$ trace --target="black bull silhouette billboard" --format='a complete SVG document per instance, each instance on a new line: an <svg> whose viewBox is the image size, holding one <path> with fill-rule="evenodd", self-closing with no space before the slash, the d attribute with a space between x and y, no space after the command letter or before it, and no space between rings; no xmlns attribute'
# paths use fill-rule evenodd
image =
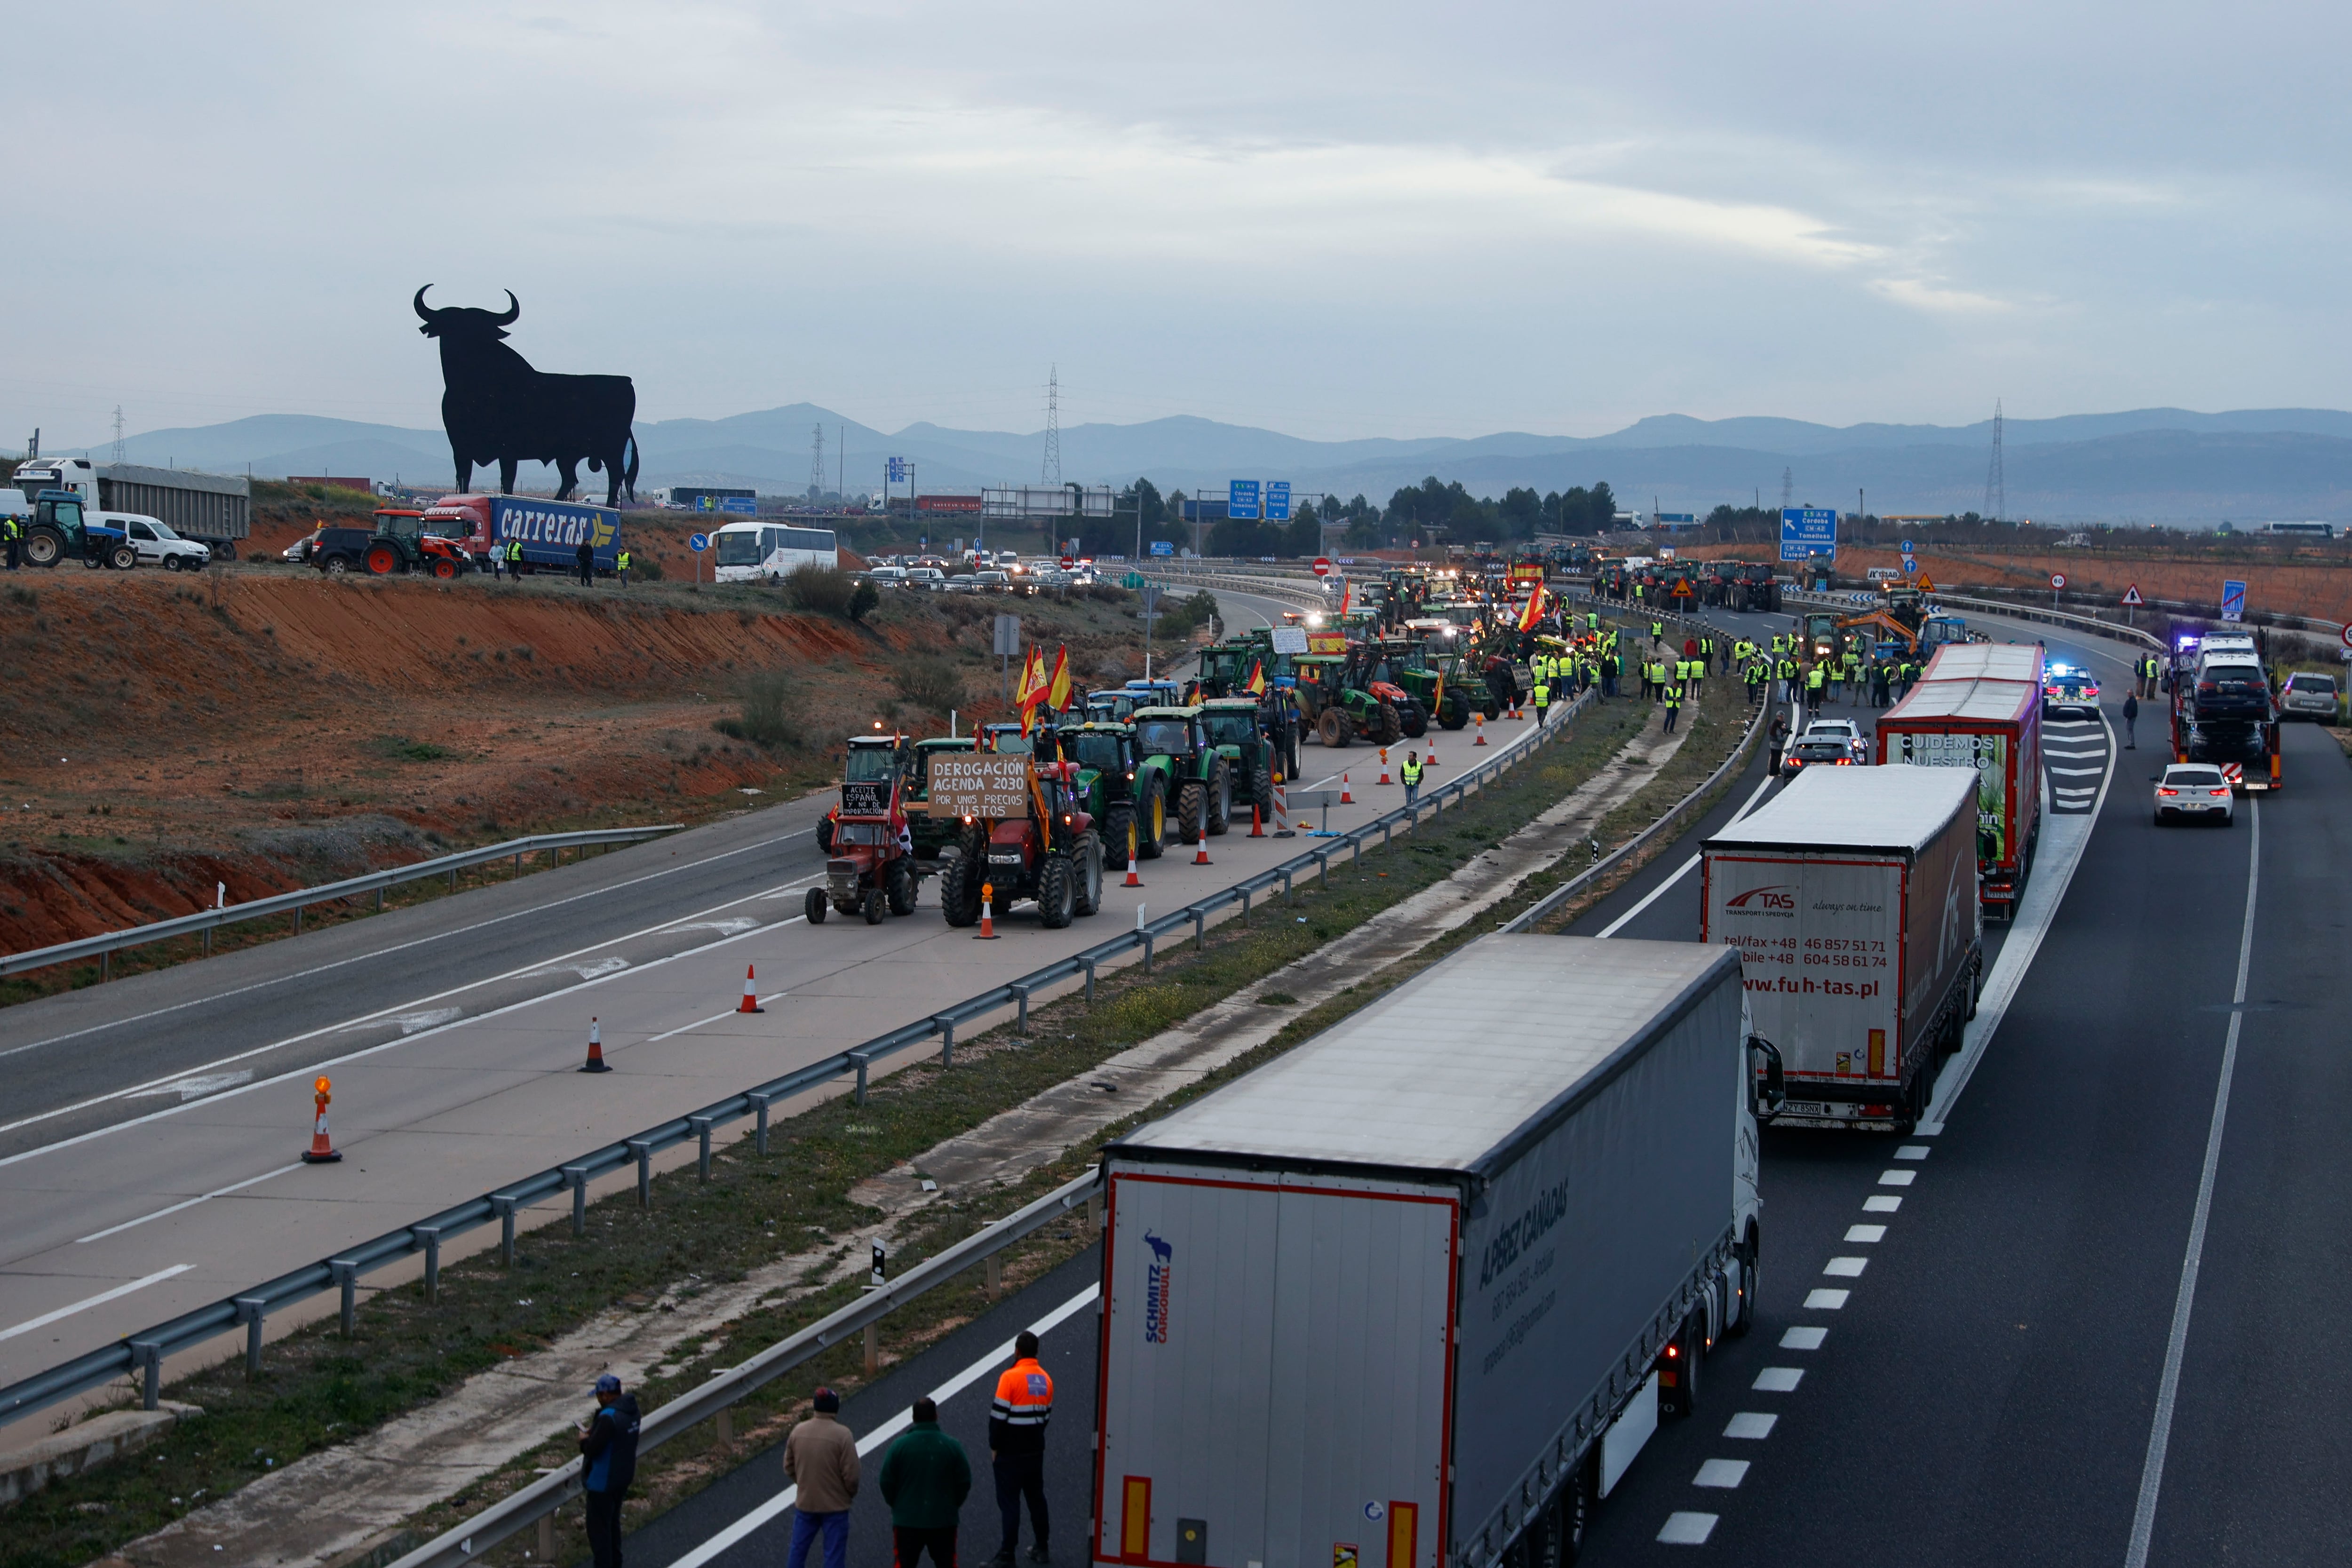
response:
<svg viewBox="0 0 2352 1568"><path fill-rule="evenodd" d="M474 466L499 466L500 491L512 494L519 463L531 459L556 467L562 479L557 499L572 499L580 460L608 476L607 506L618 506L625 485L634 500L639 458L633 434L635 388L629 376L550 374L538 371L503 342L520 308L510 289L505 312L469 308L428 309L424 300L429 284L418 289L413 302L425 335L438 339L445 385L442 411L458 491L468 489Z"/></svg>

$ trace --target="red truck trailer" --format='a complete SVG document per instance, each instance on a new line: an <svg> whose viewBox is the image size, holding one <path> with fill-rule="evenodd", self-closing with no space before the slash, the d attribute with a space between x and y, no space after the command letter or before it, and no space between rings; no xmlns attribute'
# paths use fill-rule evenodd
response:
<svg viewBox="0 0 2352 1568"><path fill-rule="evenodd" d="M2042 787L2041 733L2042 650L2034 644L1967 644L1945 647L1936 654L1920 683L1877 722L1876 763L1974 767L1978 773L1978 845L1981 897L1988 910L2013 919L2038 842Z"/></svg>

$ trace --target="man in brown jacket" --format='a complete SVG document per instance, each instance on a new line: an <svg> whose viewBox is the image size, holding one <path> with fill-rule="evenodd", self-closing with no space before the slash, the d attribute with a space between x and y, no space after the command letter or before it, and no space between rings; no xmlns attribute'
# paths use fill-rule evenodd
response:
<svg viewBox="0 0 2352 1568"><path fill-rule="evenodd" d="M823 1568L845 1568L849 1510L860 1485L860 1463L853 1434L838 1421L839 1397L831 1388L821 1386L814 1391L813 1415L789 1434L782 1460L785 1475L796 1487L793 1527L788 1556L788 1568L804 1568L811 1542L823 1531Z"/></svg>

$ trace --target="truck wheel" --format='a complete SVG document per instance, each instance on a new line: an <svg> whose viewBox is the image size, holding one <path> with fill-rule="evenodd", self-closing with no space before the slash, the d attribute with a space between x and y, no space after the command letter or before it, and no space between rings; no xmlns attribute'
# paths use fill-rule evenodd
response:
<svg viewBox="0 0 2352 1568"><path fill-rule="evenodd" d="M1183 784L1179 790L1177 805L1178 831L1181 841L1188 845L1199 843L1206 832L1207 802L1205 786L1198 782Z"/></svg>
<svg viewBox="0 0 2352 1568"><path fill-rule="evenodd" d="M135 548L126 542L110 547L105 559L105 565L119 571L131 571L139 564Z"/></svg>
<svg viewBox="0 0 2352 1568"><path fill-rule="evenodd" d="M1101 906L1102 876L1105 852L1100 839L1091 831L1081 837L1074 857L1076 868L1074 895L1074 911L1080 916L1091 916L1098 912Z"/></svg>
<svg viewBox="0 0 2352 1568"><path fill-rule="evenodd" d="M1742 1338L1748 1336L1754 1321L1759 1296L1759 1263L1761 1243L1752 1227L1739 1248L1740 1285L1736 1300L1737 1315L1726 1331L1726 1338Z"/></svg>
<svg viewBox="0 0 2352 1568"><path fill-rule="evenodd" d="M1144 860L1155 860L1164 854L1167 837L1167 803L1164 790L1155 783L1147 788L1145 805L1138 819L1138 840L1139 854Z"/></svg>
<svg viewBox="0 0 2352 1568"><path fill-rule="evenodd" d="M972 874L973 860L970 853L956 856L941 877L941 907L946 922L952 927L968 927L978 923L980 905L980 885Z"/></svg>
<svg viewBox="0 0 2352 1568"><path fill-rule="evenodd" d="M1139 845L1140 834L1132 803L1123 803L1111 805L1106 813L1106 851L1110 862L1124 869L1130 862L1129 848L1132 836L1139 847L1134 858L1140 859Z"/></svg>
<svg viewBox="0 0 2352 1568"><path fill-rule="evenodd" d="M824 923L828 909L828 901L824 889L820 887L808 889L804 902L804 917L812 925Z"/></svg>
<svg viewBox="0 0 2352 1568"><path fill-rule="evenodd" d="M1592 1500L1595 1490L1595 1460L1580 1464L1560 1488L1553 1510L1553 1535L1557 1568L1570 1568L1580 1559Z"/></svg>
<svg viewBox="0 0 2352 1568"><path fill-rule="evenodd" d="M402 563L399 552L390 544L379 543L370 547L365 555L365 564L370 574L379 575L392 574L400 571Z"/></svg>
<svg viewBox="0 0 2352 1568"><path fill-rule="evenodd" d="M1049 855L1041 872L1035 900L1038 906L1041 922L1045 929L1055 930L1066 928L1074 918L1076 901L1076 870L1069 858L1058 855Z"/></svg>
<svg viewBox="0 0 2352 1568"><path fill-rule="evenodd" d="M1971 965L1969 980L1968 1001L1966 1015L1967 1019L1972 1021L1978 1015L1982 985L1982 961L1980 953Z"/></svg>
<svg viewBox="0 0 2352 1568"><path fill-rule="evenodd" d="M885 884L889 910L893 915L904 917L912 913L918 904L919 883L909 861L899 859L892 862L886 875Z"/></svg>
<svg viewBox="0 0 2352 1568"><path fill-rule="evenodd" d="M875 925L881 924L887 911L885 895L880 888L868 888L862 903L862 912L866 924Z"/></svg>
<svg viewBox="0 0 2352 1568"><path fill-rule="evenodd" d="M1222 836L1229 830L1232 815L1233 790L1230 768L1222 757L1213 764L1206 793L1209 813L1206 830L1211 836Z"/></svg>

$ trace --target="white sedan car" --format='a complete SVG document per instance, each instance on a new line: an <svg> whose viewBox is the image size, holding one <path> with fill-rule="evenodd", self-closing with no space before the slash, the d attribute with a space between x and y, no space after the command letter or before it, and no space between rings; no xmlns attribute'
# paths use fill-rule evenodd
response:
<svg viewBox="0 0 2352 1568"><path fill-rule="evenodd" d="M2175 817L2219 818L2224 826L2232 825L2234 818L2232 788L2219 768L2210 763L2176 763L2168 765L2158 782L2154 800L2154 823L2159 826Z"/></svg>

